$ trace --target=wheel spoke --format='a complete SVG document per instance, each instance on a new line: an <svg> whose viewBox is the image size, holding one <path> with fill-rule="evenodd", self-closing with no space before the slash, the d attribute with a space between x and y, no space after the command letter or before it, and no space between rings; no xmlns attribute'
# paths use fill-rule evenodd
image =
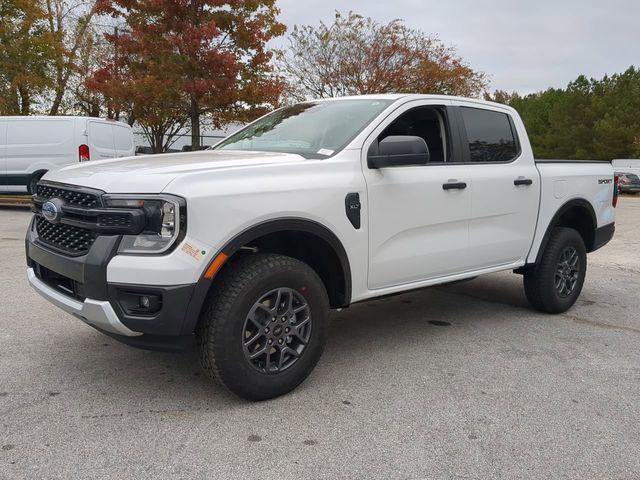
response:
<svg viewBox="0 0 640 480"><path fill-rule="evenodd" d="M562 276L560 275L556 275L555 280L555 289L559 291L562 280Z"/></svg>
<svg viewBox="0 0 640 480"><path fill-rule="evenodd" d="M301 357L300 356L300 352L299 354L298 351L289 347L284 347L285 353L287 353L297 358Z"/></svg>
<svg viewBox="0 0 640 480"><path fill-rule="evenodd" d="M270 346L269 345L266 349L265 366L265 370L266 372L270 372L271 370L270 359L271 361L271 353L272 347Z"/></svg>
<svg viewBox="0 0 640 480"><path fill-rule="evenodd" d="M303 311L308 308L308 306L305 301L305 303L294 308L292 313L295 314L296 314Z"/></svg>
<svg viewBox="0 0 640 480"><path fill-rule="evenodd" d="M309 319L307 319L304 321L299 325L293 327L291 331L294 336L304 345L306 345L308 340L302 332L306 324L308 323Z"/></svg>
<svg viewBox="0 0 640 480"><path fill-rule="evenodd" d="M260 332L258 332L252 337L245 341L244 345L247 347L249 347L257 340L263 336L264 335Z"/></svg>
<svg viewBox="0 0 640 480"><path fill-rule="evenodd" d="M254 314L250 314L248 318L256 327L260 329L263 328L264 325L255 318L255 311Z"/></svg>
<svg viewBox="0 0 640 480"><path fill-rule="evenodd" d="M281 305L282 301L283 293L285 293L284 289L278 289L276 297L275 308L276 313L279 313L281 309Z"/></svg>
<svg viewBox="0 0 640 480"><path fill-rule="evenodd" d="M268 349L271 348L266 346L256 352L250 353L250 359L253 360L260 358L260 357L266 353L268 353Z"/></svg>
<svg viewBox="0 0 640 480"><path fill-rule="evenodd" d="M287 296L285 308L285 312L288 314L291 314L293 310L293 303L294 297L292 289L287 291Z"/></svg>
<svg viewBox="0 0 640 480"><path fill-rule="evenodd" d="M285 356L286 352L286 348L285 347L281 347L279 348L278 363L278 369L281 369L284 363Z"/></svg>
<svg viewBox="0 0 640 480"><path fill-rule="evenodd" d="M575 268L578 264L579 258L576 252L572 257L569 262L569 266L573 268Z"/></svg>

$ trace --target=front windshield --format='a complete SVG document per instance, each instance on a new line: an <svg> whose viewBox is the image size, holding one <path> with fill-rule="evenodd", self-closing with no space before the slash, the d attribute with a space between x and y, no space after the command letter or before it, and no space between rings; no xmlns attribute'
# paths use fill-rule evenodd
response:
<svg viewBox="0 0 640 480"><path fill-rule="evenodd" d="M319 159L331 156L346 146L371 121L393 102L388 100L354 99L322 102L307 102L280 109L262 118L218 144L214 149L295 153L310 159Z"/></svg>

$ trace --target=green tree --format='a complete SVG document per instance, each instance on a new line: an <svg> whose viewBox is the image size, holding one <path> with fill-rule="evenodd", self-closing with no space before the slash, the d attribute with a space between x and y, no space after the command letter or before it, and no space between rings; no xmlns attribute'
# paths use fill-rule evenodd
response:
<svg viewBox="0 0 640 480"><path fill-rule="evenodd" d="M50 76L50 63L53 53L52 39L45 28L45 13L37 0L0 0L0 113L10 115L29 115L37 99L52 84Z"/></svg>
<svg viewBox="0 0 640 480"><path fill-rule="evenodd" d="M520 113L527 128L535 155L539 158L557 158L610 160L614 158L625 158L637 156L640 152L640 70L632 66L623 73L606 76L601 79L589 79L581 75L564 89L551 89L522 97L516 94L509 94L499 91L485 97L489 99L512 106Z"/></svg>

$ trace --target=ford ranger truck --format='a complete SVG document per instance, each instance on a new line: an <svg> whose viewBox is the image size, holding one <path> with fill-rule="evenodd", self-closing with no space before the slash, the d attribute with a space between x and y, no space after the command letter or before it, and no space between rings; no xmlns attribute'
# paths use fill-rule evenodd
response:
<svg viewBox="0 0 640 480"><path fill-rule="evenodd" d="M546 313L565 312L579 297L587 269L587 254L605 245L614 235L614 211L617 195L612 165L606 162L535 161L521 117L507 106L472 99L424 95L379 95L310 101L275 110L205 151L100 161L66 167L44 175L33 198L33 217L26 238L29 283L47 300L102 332L132 346L178 351L196 340L204 370L229 390L249 400L268 399L291 391L310 374L320 357L328 335L328 311L379 297L505 270L523 275L525 293L532 307Z"/></svg>

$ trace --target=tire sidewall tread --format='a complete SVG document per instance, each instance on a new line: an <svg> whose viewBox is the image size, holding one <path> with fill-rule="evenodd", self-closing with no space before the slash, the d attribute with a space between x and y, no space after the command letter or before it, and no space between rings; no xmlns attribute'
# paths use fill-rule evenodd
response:
<svg viewBox="0 0 640 480"><path fill-rule="evenodd" d="M552 231L548 242L543 253L540 263L525 272L524 279L525 295L535 309L548 313L561 313L567 311L575 303L581 292L586 277L587 263L586 248L580 233L571 228L561 227L556 227ZM573 246L578 252L581 270L577 285L571 295L565 298L560 297L557 293L555 287L555 274L560 254L568 246Z"/></svg>

